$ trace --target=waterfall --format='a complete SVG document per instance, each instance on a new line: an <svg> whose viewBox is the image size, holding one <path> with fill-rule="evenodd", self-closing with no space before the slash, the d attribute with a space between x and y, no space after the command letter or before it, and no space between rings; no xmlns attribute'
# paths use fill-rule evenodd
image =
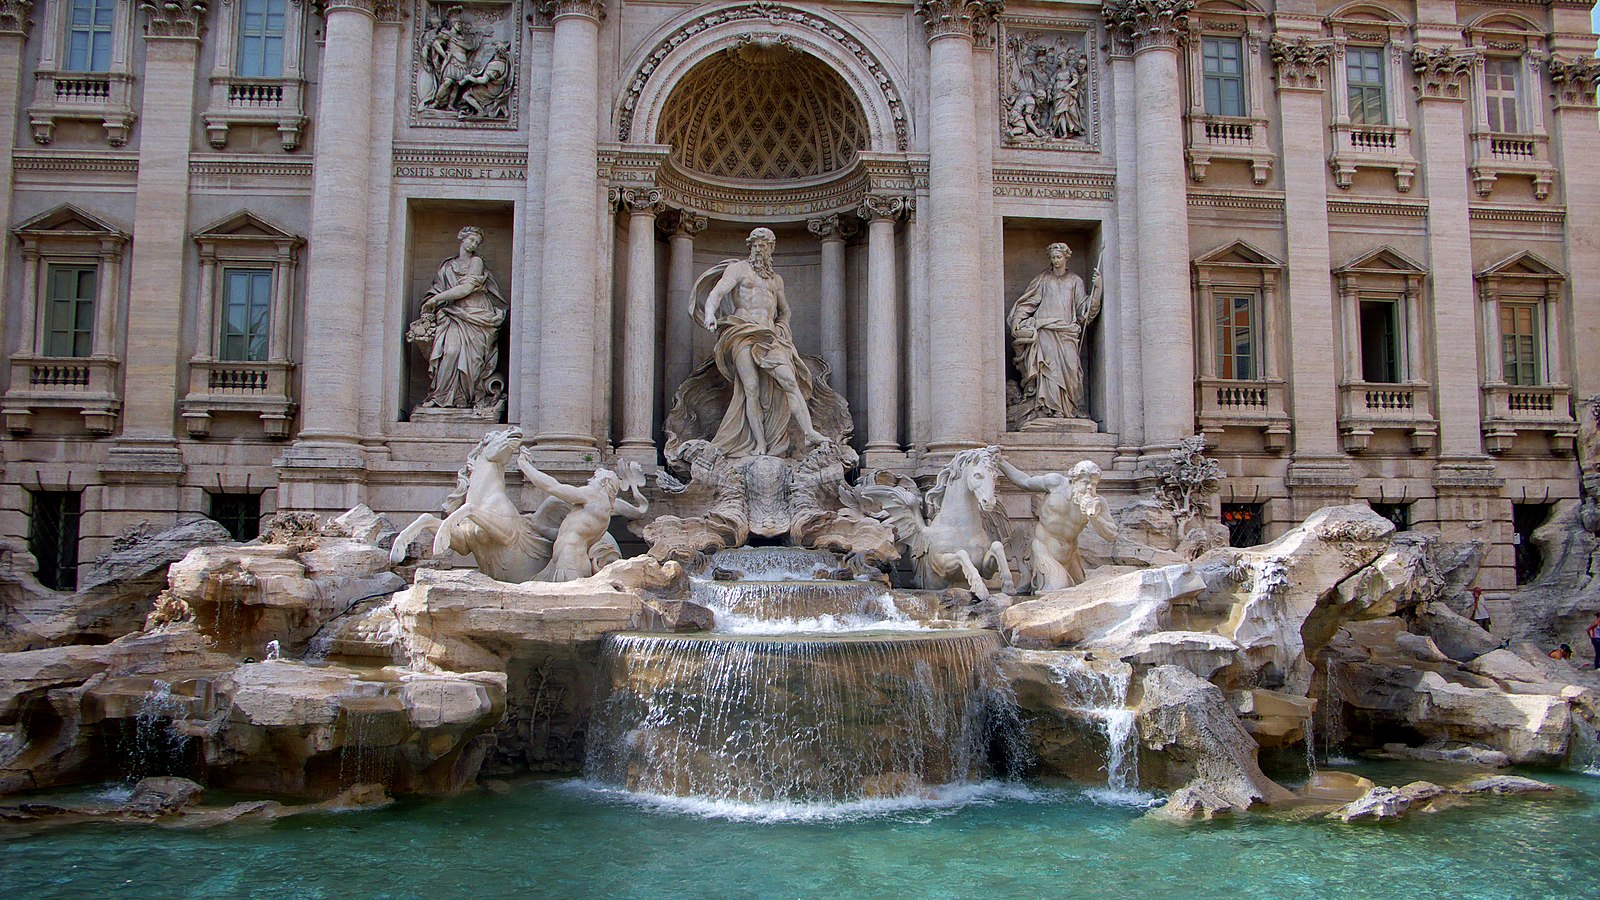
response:
<svg viewBox="0 0 1600 900"><path fill-rule="evenodd" d="M1106 743L1104 768L1107 778L1106 788L1114 798L1137 794L1139 783L1138 759L1139 739L1135 720L1137 712L1126 705L1132 672L1130 666L1117 662L1095 667L1078 655L1063 655L1059 661L1050 665L1053 680L1059 685L1068 704L1096 725Z"/></svg>
<svg viewBox="0 0 1600 900"><path fill-rule="evenodd" d="M769 581L809 581L821 579L840 568L840 559L831 552L788 547L744 547L721 550L712 555L706 566L706 574L719 570L735 573L742 579Z"/></svg>
<svg viewBox="0 0 1600 900"><path fill-rule="evenodd" d="M717 582L698 579L692 580L690 599L726 616L769 621L810 619L825 616L860 616L876 612L872 607L885 590L883 586L872 582L798 580Z"/></svg>
<svg viewBox="0 0 1600 900"><path fill-rule="evenodd" d="M181 702L173 696L171 683L154 679L151 688L144 696L135 711L131 731L124 728L117 741L118 749L124 760L124 776L129 781L136 781L145 777L168 774L180 765L183 739L172 731L172 722L183 710Z"/></svg>
<svg viewBox="0 0 1600 900"><path fill-rule="evenodd" d="M359 784L387 784L393 772L395 748L380 745L387 731L382 727L385 710L376 706L346 700L341 705L339 739L338 790L344 790Z"/></svg>
<svg viewBox="0 0 1600 900"><path fill-rule="evenodd" d="M1573 734L1569 758L1569 767L1587 774L1600 776L1600 733L1593 722L1574 712L1571 716Z"/></svg>
<svg viewBox="0 0 1600 900"><path fill-rule="evenodd" d="M618 634L605 639L601 652L600 699L590 729L585 773L593 780L637 792L744 802L840 803L863 798L913 794L933 786L976 780L988 776L989 720L998 637L987 631L950 630L920 634L865 633L796 637L783 636Z"/></svg>
<svg viewBox="0 0 1600 900"><path fill-rule="evenodd" d="M1342 716L1344 705L1341 678L1337 664L1331 658L1325 657L1323 670L1324 676L1322 696L1313 715L1313 719L1320 715L1322 720L1320 729L1323 745L1322 761L1326 764L1345 765L1351 762L1344 754L1344 742L1348 733ZM1307 739L1308 743L1312 740L1312 727L1308 721Z"/></svg>

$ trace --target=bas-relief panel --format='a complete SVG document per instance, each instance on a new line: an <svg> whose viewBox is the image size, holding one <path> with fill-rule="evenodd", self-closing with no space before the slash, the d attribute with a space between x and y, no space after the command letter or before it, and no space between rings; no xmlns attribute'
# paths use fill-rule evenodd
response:
<svg viewBox="0 0 1600 900"><path fill-rule="evenodd" d="M1003 146L1010 148L1096 152L1100 149L1099 96L1100 71L1093 47L1094 24L1086 20L1010 19L1002 21L998 76L999 90L999 126Z"/></svg>
<svg viewBox="0 0 1600 900"><path fill-rule="evenodd" d="M431 127L516 129L519 112L517 76L520 71L521 18L519 0L468 0L458 3L417 0L413 21L417 23L412 57L411 126Z"/></svg>

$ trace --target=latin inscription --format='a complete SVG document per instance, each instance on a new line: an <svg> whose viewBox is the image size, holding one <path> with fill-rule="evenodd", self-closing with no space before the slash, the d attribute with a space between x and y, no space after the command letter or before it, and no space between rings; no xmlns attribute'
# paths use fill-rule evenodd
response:
<svg viewBox="0 0 1600 900"><path fill-rule="evenodd" d="M396 165L394 171L395 178L419 179L468 180L472 181L491 180L503 180L526 181L526 172L525 168L499 167L411 165Z"/></svg>

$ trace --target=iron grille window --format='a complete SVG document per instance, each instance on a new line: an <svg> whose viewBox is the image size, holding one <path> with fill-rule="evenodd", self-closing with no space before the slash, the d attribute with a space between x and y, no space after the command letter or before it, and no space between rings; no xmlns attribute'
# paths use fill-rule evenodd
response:
<svg viewBox="0 0 1600 900"><path fill-rule="evenodd" d="M81 511L81 491L40 491L29 491L31 498L28 538L29 549L37 561L37 579L43 586L60 591L74 591L77 585L79 526Z"/></svg>
<svg viewBox="0 0 1600 900"><path fill-rule="evenodd" d="M283 49L286 15L285 0L244 0L240 25L238 75L244 77L282 77Z"/></svg>
<svg viewBox="0 0 1600 900"><path fill-rule="evenodd" d="M1397 531L1405 531L1410 530L1411 522L1411 504L1404 503L1369 502L1369 505L1373 511L1391 522Z"/></svg>
<svg viewBox="0 0 1600 900"><path fill-rule="evenodd" d="M245 542L260 536L260 512L261 497L260 493L224 493L208 492L211 518L223 526L236 541Z"/></svg>
<svg viewBox="0 0 1600 900"><path fill-rule="evenodd" d="M1264 542L1264 504L1256 503L1243 504L1237 503L1223 503L1221 509L1221 518L1229 533L1229 546L1234 547L1254 547Z"/></svg>
<svg viewBox="0 0 1600 900"><path fill-rule="evenodd" d="M228 361L261 361L267 358L268 336L271 305L272 269L229 268L224 270L223 320L219 358Z"/></svg>
<svg viewBox="0 0 1600 900"><path fill-rule="evenodd" d="M1542 341L1542 324L1540 320L1538 303L1510 302L1502 300L1500 305L1503 375L1504 381L1509 385L1528 386L1541 384L1540 352Z"/></svg>
<svg viewBox="0 0 1600 900"><path fill-rule="evenodd" d="M1346 69L1350 116L1352 123L1369 125L1388 125L1385 76L1383 62L1384 48L1349 47L1346 56Z"/></svg>
<svg viewBox="0 0 1600 900"><path fill-rule="evenodd" d="M71 0L67 59L69 72L109 72L114 11L116 0Z"/></svg>
<svg viewBox="0 0 1600 900"><path fill-rule="evenodd" d="M1520 585L1530 583L1536 579L1543 565L1542 555L1533 540L1533 533L1549 516L1553 505L1546 503L1513 503L1513 546L1516 583Z"/></svg>
<svg viewBox="0 0 1600 900"><path fill-rule="evenodd" d="M1242 66L1241 40L1236 38L1204 37L1202 41L1202 55L1205 111L1210 116L1245 116L1245 87Z"/></svg>
<svg viewBox="0 0 1600 900"><path fill-rule="evenodd" d="M1216 334L1219 377L1226 379L1251 380L1258 378L1259 361L1255 337L1255 298L1248 294L1216 296Z"/></svg>
<svg viewBox="0 0 1600 900"><path fill-rule="evenodd" d="M47 293L43 355L58 358L80 358L90 356L93 351L94 310L98 268L91 265L49 265L47 271Z"/></svg>

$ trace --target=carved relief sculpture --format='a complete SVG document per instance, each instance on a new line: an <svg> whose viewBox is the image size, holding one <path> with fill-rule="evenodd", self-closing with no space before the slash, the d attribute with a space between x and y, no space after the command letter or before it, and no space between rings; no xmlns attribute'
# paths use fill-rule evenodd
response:
<svg viewBox="0 0 1600 900"><path fill-rule="evenodd" d="M511 2L486 2L447 4L427 2L421 6L426 23L418 32L415 59L413 124L512 124L515 108L515 54L518 32Z"/></svg>
<svg viewBox="0 0 1600 900"><path fill-rule="evenodd" d="M1005 58L1007 70L1002 77L1004 133L1006 144L1025 146L1084 140L1088 133L1089 58L1082 49L1081 38L1032 32L1008 36Z"/></svg>
<svg viewBox="0 0 1600 900"><path fill-rule="evenodd" d="M1113 541L1118 530L1104 501L1096 493L1102 470L1092 461L1078 462L1067 474L1051 473L1029 476L1004 459L999 457L1000 470L1019 488L1042 495L1037 503L1030 558L1031 584L1035 593L1061 589L1082 583L1086 577L1078 540L1086 527L1090 527L1104 540Z"/></svg>
<svg viewBox="0 0 1600 900"><path fill-rule="evenodd" d="M427 353L430 388L427 398L412 413L412 418L422 417L497 421L504 410L506 384L500 368L499 337L509 306L477 251L483 240L483 231L470 225L459 232L460 248L458 255L442 262L423 300L420 316L408 327L407 340Z"/></svg>
<svg viewBox="0 0 1600 900"><path fill-rule="evenodd" d="M1016 366L1022 381L1023 421L1038 417L1088 419L1083 354L1083 337L1101 309L1102 284L1098 265L1092 274L1092 287L1086 292L1081 277L1066 270L1072 252L1064 242L1048 246L1051 268L1034 279L1013 307L1007 319L1013 341Z"/></svg>

